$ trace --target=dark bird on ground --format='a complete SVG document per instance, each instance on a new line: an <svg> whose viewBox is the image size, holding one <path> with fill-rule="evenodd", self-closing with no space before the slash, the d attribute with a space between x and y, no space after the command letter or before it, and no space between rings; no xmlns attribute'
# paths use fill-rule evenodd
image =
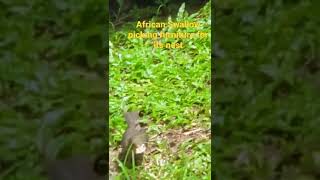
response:
<svg viewBox="0 0 320 180"><path fill-rule="evenodd" d="M119 155L119 160L123 163L124 163L126 167L131 168L132 168L133 162L136 167L142 164L144 152L146 151L148 138L146 132L146 128L142 128L138 121L139 117L139 112L126 112L124 116L128 126L123 136L121 143L121 151ZM134 162L133 160L134 157Z"/></svg>

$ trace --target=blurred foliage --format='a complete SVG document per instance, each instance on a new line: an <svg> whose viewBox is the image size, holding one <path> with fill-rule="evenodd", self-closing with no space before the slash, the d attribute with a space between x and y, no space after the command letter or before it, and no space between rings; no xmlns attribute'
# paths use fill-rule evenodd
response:
<svg viewBox="0 0 320 180"><path fill-rule="evenodd" d="M128 22L133 22L138 20L142 20L154 18L161 18L165 20L169 16L175 17L177 11L182 3L186 3L185 9L190 13L195 13L209 1L207 0L187 0L189 1L181 0L157 0L153 1L143 0L119 0L115 1L110 1L110 24L114 27L124 25Z"/></svg>
<svg viewBox="0 0 320 180"><path fill-rule="evenodd" d="M320 122L320 83L319 79L320 75L319 44L320 39L319 22L319 1L288 1L284 0L274 1L263 0L259 1L246 0L242 1L233 0L229 1L216 0L214 6L215 10L214 71L215 78L213 83L215 107L214 126L214 169L218 179L319 179L320 157L320 146L319 142L320 132L319 128Z"/></svg>
<svg viewBox="0 0 320 180"><path fill-rule="evenodd" d="M61 158L76 153L89 153L93 154L101 151L107 140L103 139L106 135L106 121L105 116L106 108L106 59L107 51L106 47L107 31L107 9L106 2L101 0L57 0L43 1L39 0L25 1L14 0L10 1L0 0L0 25L0 107L0 179L41 179L43 170L42 164L44 156L48 158Z"/></svg>

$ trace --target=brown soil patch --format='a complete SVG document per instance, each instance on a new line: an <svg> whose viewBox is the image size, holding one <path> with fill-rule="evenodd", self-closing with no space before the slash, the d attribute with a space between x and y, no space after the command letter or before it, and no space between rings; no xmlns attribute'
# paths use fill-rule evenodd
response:
<svg viewBox="0 0 320 180"><path fill-rule="evenodd" d="M193 126L192 128L186 129L180 128L182 129L173 129L166 132L154 135L149 135L148 147L144 157L144 163L143 167L146 169L156 166L162 166L166 164L171 158L174 158L179 150L179 146L183 143L189 141L193 142L190 144L200 143L204 141L207 141L211 139L211 134L210 129L206 129ZM114 148L109 150L109 174L115 175L117 171L117 163L115 159L118 158L119 148ZM184 151L191 154L192 152L192 147L188 148L185 148Z"/></svg>

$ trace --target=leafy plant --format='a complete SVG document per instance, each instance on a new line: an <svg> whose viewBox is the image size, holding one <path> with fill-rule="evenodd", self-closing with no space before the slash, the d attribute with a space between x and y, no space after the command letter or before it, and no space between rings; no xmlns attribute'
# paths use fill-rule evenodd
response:
<svg viewBox="0 0 320 180"><path fill-rule="evenodd" d="M222 1L216 3L215 54L214 68L215 80L215 108L214 128L215 139L214 152L216 159L215 173L219 179L291 179L316 178L317 174L314 170L307 171L317 167L316 158L310 158L310 154L317 154L319 147L316 142L316 138L320 131L310 124L317 125L320 109L318 95L319 87L314 79L320 68L311 69L307 64L313 61L313 67L319 67L315 62L319 55L319 38L319 34L315 25L319 20L315 18L319 12L314 10L317 3L309 1L254 1ZM294 173L294 177L288 175ZM309 159L307 164L305 159Z"/></svg>
<svg viewBox="0 0 320 180"><path fill-rule="evenodd" d="M110 38L110 49L112 53L109 55L110 63L110 87L109 91L110 101L110 119L109 124L110 130L109 145L114 150L118 145L125 128L124 120L122 116L123 111L140 110L144 115L141 121L148 124L148 127L150 136L159 136L184 127L190 130L194 125L200 129L209 129L211 124L210 117L210 102L211 98L210 89L210 65L211 61L210 34L211 22L210 3L208 3L201 12L188 16L185 9L185 3L181 6L178 12L177 18L171 18L171 20L178 21L186 20L199 22L202 26L195 28L188 28L181 30L181 32L195 32L200 31L209 33L209 38L199 39L184 39L180 40L186 45L183 49L157 49L152 46L153 40L149 39L126 39L127 33L133 31L134 24L129 23L120 30L111 33ZM178 152L174 154L171 152L169 143L165 138L155 145L160 152L159 156L150 154L146 158L148 169L142 167L138 167L135 176L150 179L162 179L203 177L203 179L209 179L211 170L210 157L211 153L210 140L208 137L202 141L189 141L182 145L177 145ZM169 32L180 31L179 29L162 29ZM123 177L130 175L128 171L124 170ZM144 30L150 32L156 31L151 29ZM178 157L174 155L181 153L183 154ZM176 138L177 141L183 141L183 139ZM165 165L160 165L156 163L165 163ZM190 154L191 151L197 153Z"/></svg>

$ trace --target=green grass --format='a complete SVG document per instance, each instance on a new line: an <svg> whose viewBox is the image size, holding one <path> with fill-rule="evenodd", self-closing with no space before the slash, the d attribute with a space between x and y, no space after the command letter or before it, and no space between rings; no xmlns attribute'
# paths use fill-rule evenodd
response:
<svg viewBox="0 0 320 180"><path fill-rule="evenodd" d="M122 112L128 110L139 110L145 112L142 121L148 124L148 133L150 137L154 137L155 142L149 143L160 153L152 154L148 154L145 158L148 168L144 167L137 167L136 176L148 179L192 179L196 178L209 179L211 171L211 147L209 138L198 142L196 137L189 141L177 138L177 153L172 153L168 141L166 134L175 130L183 128L187 130L193 127L205 129L209 129L211 124L210 116L211 100L210 86L211 68L211 47L210 36L206 39L184 40L185 48L181 49L153 49L151 40L130 39L126 39L126 33L133 30L133 23L129 23L122 29L111 33L109 45L110 45L110 54L109 58L110 64L109 80L110 86L109 90L110 100L109 104L110 116L110 120L109 125L110 129L109 144L112 147L118 147L123 133L126 127ZM210 2L198 14L192 15L188 15L181 8L176 20L181 20L198 21L204 25L197 29L187 29L188 32L192 32L201 31L210 33L211 18L210 15ZM129 171L123 170L123 174L129 173ZM120 174L119 177L126 177ZM161 134L165 135L160 138Z"/></svg>
<svg viewBox="0 0 320 180"><path fill-rule="evenodd" d="M101 43L105 40L106 24L106 16L105 1L45 1L38 0L30 1L11 0L13 1L0 1L1 12L0 21L1 40L0 59L0 151L1 155L0 164L0 179L12 180L27 179L46 179L44 172L44 156L41 144L47 145L48 156L61 158L80 153L86 153L94 156L103 150L106 143L105 120L106 108L105 95L107 90L105 86L106 82L105 74L106 60L106 44Z"/></svg>
<svg viewBox="0 0 320 180"><path fill-rule="evenodd" d="M319 5L319 1L254 1L241 1L233 0L224 2L217 13L215 35L215 41L217 45L215 52L219 58L214 65L216 75L214 89L215 94L214 135L214 155L216 161L214 169L219 179L318 179L319 161L316 157L319 152L319 116L320 108L319 93L320 89L319 82L319 34L319 13L316 9Z"/></svg>

